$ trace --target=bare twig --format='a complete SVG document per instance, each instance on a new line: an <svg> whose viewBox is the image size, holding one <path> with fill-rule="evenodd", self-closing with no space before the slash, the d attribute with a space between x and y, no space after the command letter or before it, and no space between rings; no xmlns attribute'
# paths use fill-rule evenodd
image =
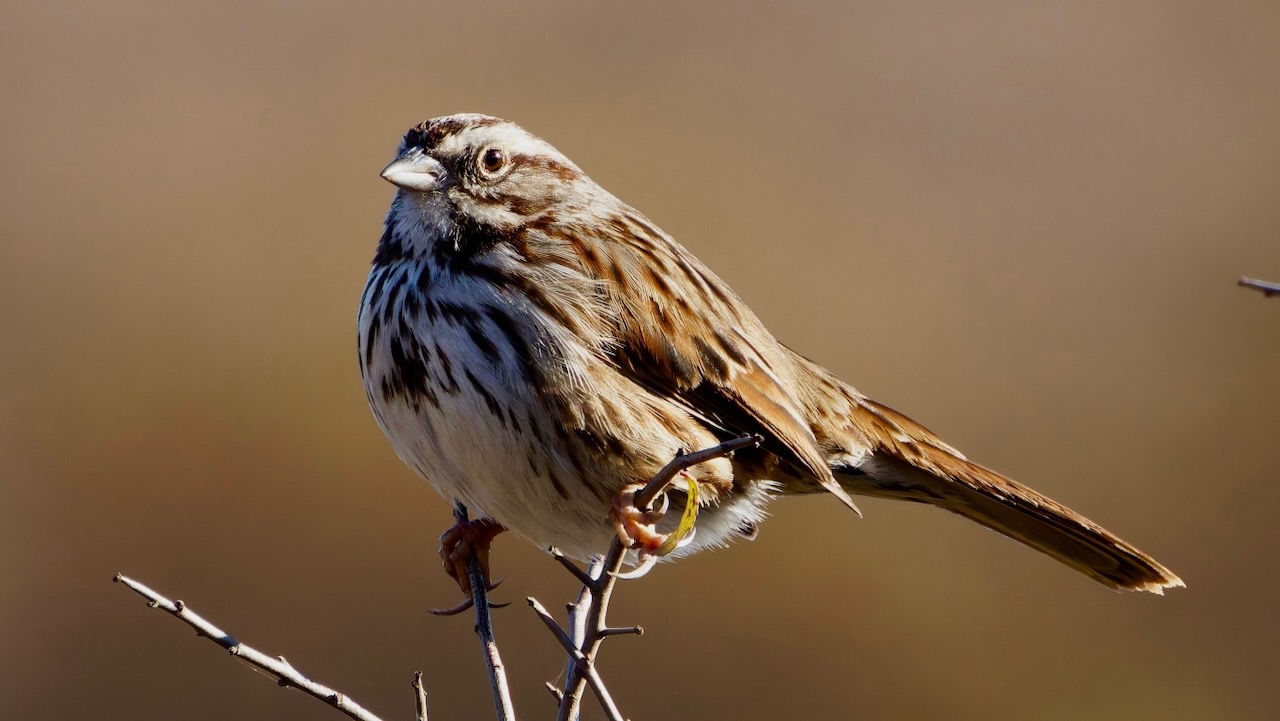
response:
<svg viewBox="0 0 1280 721"><path fill-rule="evenodd" d="M417 721L428 721L427 702L427 697L425 688L422 682L422 672L415 672L412 684L415 694L415 702Z"/></svg>
<svg viewBox="0 0 1280 721"><path fill-rule="evenodd" d="M1253 279L1246 277L1241 277L1238 282L1238 286L1250 288L1260 291L1265 297L1280 296L1280 283L1275 283Z"/></svg>
<svg viewBox="0 0 1280 721"><path fill-rule="evenodd" d="M598 555L592 558L584 571L578 568L573 562L566 558L556 549L552 549L554 555L562 564L576 572L580 579L585 576L582 587L575 602L567 605L569 628L569 633L575 649L587 648L587 628L588 610L595 596L592 590L604 573L606 557ZM564 706L567 692L569 691L577 662L575 655L569 654L565 672L565 685L560 694L560 709ZM576 719L578 713L574 711L571 717Z"/></svg>
<svg viewBox="0 0 1280 721"><path fill-rule="evenodd" d="M303 674L281 656L273 658L237 640L190 609L180 600L170 600L141 583L118 573L113 580L123 584L148 600L150 606L165 611L186 623L196 630L197 635L208 638L231 654L275 679L280 686L295 688L331 706L358 721L381 721L381 719L344 694L314 681ZM425 693L421 692L420 718L425 721ZM420 681L415 677L415 685L420 689Z"/></svg>
<svg viewBox="0 0 1280 721"><path fill-rule="evenodd" d="M678 473L699 464L722 457L730 455L737 450L761 444L764 439L758 435L749 435L728 441L714 447L695 452L679 454L654 476L644 488L635 495L634 502L637 508L642 511L648 510L653 501L666 490Z"/></svg>
<svg viewBox="0 0 1280 721"><path fill-rule="evenodd" d="M565 686L558 696L559 704L557 721L576 721L580 714L581 697L586 687L591 687L610 721L622 721L622 717L595 668L595 661L603 640L610 636L628 634L641 635L642 627L609 627L605 620L612 593L619 576L627 551L615 536L606 555L592 560L585 572L554 548L550 549L554 558L569 570L583 585L576 602L569 605L569 630L562 629L541 604L531 597L528 603L569 654ZM634 505L641 510L648 510L655 499L667 490L673 480L680 472L700 463L729 455L739 449L759 444L762 440L759 436L745 436L708 449L678 455L652 478L647 485L634 496Z"/></svg>
<svg viewBox="0 0 1280 721"><path fill-rule="evenodd" d="M565 632L545 608L542 604L532 597L528 597L526 600L535 613L544 623L560 643L565 650L572 655L578 651L569 635Z"/></svg>
<svg viewBox="0 0 1280 721"><path fill-rule="evenodd" d="M494 700L495 708L498 721L512 721L516 718L503 663L501 659L494 635L487 592L487 584L474 548L467 558L467 567L476 617L476 633L480 637ZM467 508L460 502L456 502L454 512L456 521L460 524L467 523L469 519Z"/></svg>
<svg viewBox="0 0 1280 721"><path fill-rule="evenodd" d="M552 683L550 682L545 682L544 686L556 702L558 705L563 699L563 692Z"/></svg>

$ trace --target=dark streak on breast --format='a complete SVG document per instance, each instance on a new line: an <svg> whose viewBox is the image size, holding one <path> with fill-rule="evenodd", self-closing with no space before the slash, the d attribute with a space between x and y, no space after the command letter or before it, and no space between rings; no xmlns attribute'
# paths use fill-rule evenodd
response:
<svg viewBox="0 0 1280 721"><path fill-rule="evenodd" d="M477 319L471 318L465 324L465 329L472 342L491 364L498 365L501 361L501 355L499 350L493 342L484 332Z"/></svg>
<svg viewBox="0 0 1280 721"><path fill-rule="evenodd" d="M367 371L372 366L374 349L377 343L381 327L381 321L377 314L371 314L369 325L366 335L362 359L363 368Z"/></svg>
<svg viewBox="0 0 1280 721"><path fill-rule="evenodd" d="M403 334L390 340L391 369L382 380L381 389L385 402L393 402L399 395L416 404L422 398L438 408L438 399L429 375L428 364L429 357L419 345L412 334Z"/></svg>
<svg viewBox="0 0 1280 721"><path fill-rule="evenodd" d="M482 311L495 328L503 335L519 363L519 368L524 379L528 383L533 384L539 377L537 368L533 361L532 351L519 329L514 319L501 308L491 305L483 306Z"/></svg>
<svg viewBox="0 0 1280 721"><path fill-rule="evenodd" d="M551 464L548 464L547 469L547 476L557 492L563 499L568 500L570 496Z"/></svg>
<svg viewBox="0 0 1280 721"><path fill-rule="evenodd" d="M384 269L378 269L374 271L377 275L375 280L366 286L367 304L362 298L362 307L368 307L372 309L376 309L383 293L385 284L387 280L388 271Z"/></svg>
<svg viewBox="0 0 1280 721"><path fill-rule="evenodd" d="M483 400L489 412L497 418L505 429L507 425L503 410L501 406L496 399L473 374L470 369L464 369L464 376L473 389Z"/></svg>
<svg viewBox="0 0 1280 721"><path fill-rule="evenodd" d="M408 256L404 245L391 221L391 217L397 212L397 205L393 203L388 214L388 218L384 226L384 231L376 248L372 264L374 268L383 268L406 259Z"/></svg>
<svg viewBox="0 0 1280 721"><path fill-rule="evenodd" d="M453 374L452 364L447 354L445 354L438 344L433 343L434 353L435 357L438 358L440 367L444 375L443 381L441 384L442 389L448 394L455 395L459 392L460 388Z"/></svg>
<svg viewBox="0 0 1280 721"><path fill-rule="evenodd" d="M404 273L399 267L388 271L388 279L389 287L386 293L387 296L382 308L382 321L384 325L390 325L392 313L397 310L399 297L405 292Z"/></svg>

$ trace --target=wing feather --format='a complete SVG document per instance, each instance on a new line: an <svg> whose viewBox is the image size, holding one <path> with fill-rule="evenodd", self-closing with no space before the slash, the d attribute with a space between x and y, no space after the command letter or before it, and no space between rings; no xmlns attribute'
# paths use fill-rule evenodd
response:
<svg viewBox="0 0 1280 721"><path fill-rule="evenodd" d="M618 318L617 335L609 350L610 358L620 372L649 392L677 403L724 438L756 433L764 437L763 449L777 457L792 473L824 487L857 513L857 506L835 479L796 398L786 387L790 369L781 348L743 301L695 257L633 210L605 243L607 258L594 253L595 267L587 270L609 281L610 303Z"/></svg>

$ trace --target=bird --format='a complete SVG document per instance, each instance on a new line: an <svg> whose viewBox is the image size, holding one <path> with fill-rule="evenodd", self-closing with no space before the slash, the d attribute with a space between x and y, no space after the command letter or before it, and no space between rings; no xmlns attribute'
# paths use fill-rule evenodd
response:
<svg viewBox="0 0 1280 721"><path fill-rule="evenodd" d="M1063 505L974 461L911 418L873 399L776 339L742 298L700 260L636 209L609 193L548 142L508 120L468 113L433 118L408 129L380 176L396 187L360 301L357 326L359 366L372 414L402 461L446 498L475 510L475 520L456 524L440 539L443 565L469 595L463 558L479 551L487 573L489 542L504 530L582 561L602 552L616 536L638 557L674 559L756 535L771 502L781 496L825 493L857 512L854 495L906 501L939 507L1033 548L1111 589L1156 592L1185 584L1148 554ZM636 512L634 491L676 455L746 435L758 436L759 445L689 468L658 511ZM670 543L685 509L697 511L692 533Z"/></svg>

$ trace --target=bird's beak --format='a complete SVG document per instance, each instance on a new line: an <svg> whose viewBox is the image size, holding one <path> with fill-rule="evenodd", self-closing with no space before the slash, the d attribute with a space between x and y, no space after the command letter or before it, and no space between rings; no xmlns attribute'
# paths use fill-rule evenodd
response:
<svg viewBox="0 0 1280 721"><path fill-rule="evenodd" d="M439 188L446 169L437 161L424 153L418 148L405 153L393 161L382 170L381 177L400 188L428 193Z"/></svg>

